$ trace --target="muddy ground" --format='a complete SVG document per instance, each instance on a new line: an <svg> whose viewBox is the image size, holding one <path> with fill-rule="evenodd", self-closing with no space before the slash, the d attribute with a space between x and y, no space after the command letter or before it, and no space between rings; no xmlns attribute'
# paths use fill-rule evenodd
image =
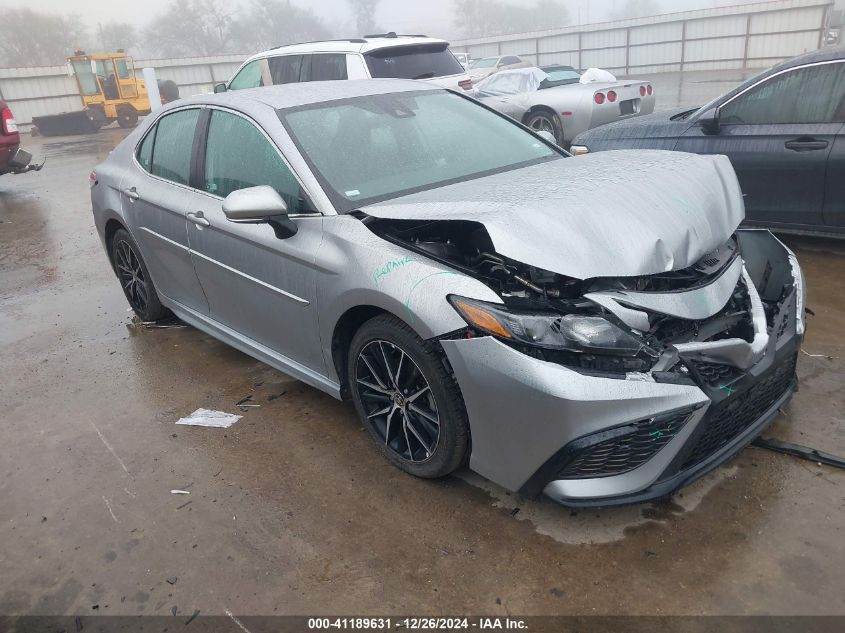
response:
<svg viewBox="0 0 845 633"><path fill-rule="evenodd" d="M89 172L124 135L120 130L102 130L97 136L26 140L30 148L49 157L44 171L0 180L0 614L93 614L148 614L234 613L736 614L845 614L845 473L753 447L667 503L575 512L544 501L520 499L466 471L438 482L417 480L398 471L378 455L350 407L283 375L192 328L148 330L135 326L93 228L87 182ZM801 388L767 435L845 455L845 243L814 239L790 239L809 278L809 305L815 312L798 366ZM256 405L230 430L176 427L174 421L200 407L237 412L234 404L249 394Z"/></svg>

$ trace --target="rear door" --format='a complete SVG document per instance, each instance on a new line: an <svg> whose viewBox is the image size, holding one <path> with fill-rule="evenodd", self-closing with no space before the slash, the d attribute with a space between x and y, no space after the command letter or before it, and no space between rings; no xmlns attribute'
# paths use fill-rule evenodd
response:
<svg viewBox="0 0 845 633"><path fill-rule="evenodd" d="M271 140L255 122L240 113L214 108L208 110L207 137L204 165L198 165L203 191L189 217L188 233L195 268L209 303L211 317L219 323L321 375L325 374L315 306L316 286L315 255L322 238L322 215L312 210L306 192ZM287 203L288 209L298 228L297 234L287 239L278 239L270 225L228 222L222 209L223 199L232 191L259 185L273 186Z"/></svg>
<svg viewBox="0 0 845 633"><path fill-rule="evenodd" d="M822 225L828 157L842 123L836 121L838 107L845 89L842 62L816 64L788 70L768 78L736 96L720 107L721 128L718 134L708 135L697 125L692 126L679 140L675 149L705 154L727 154L735 168L745 197L746 218L763 224Z"/></svg>
<svg viewBox="0 0 845 633"><path fill-rule="evenodd" d="M189 185L193 152L195 144L197 123L201 112L200 108L184 108L162 116L146 135L136 150L135 159L122 182L122 206L131 232L139 245L158 292L167 298L202 314L208 314L208 306L193 267L189 250L186 223L186 213L193 208L192 201L197 194Z"/></svg>

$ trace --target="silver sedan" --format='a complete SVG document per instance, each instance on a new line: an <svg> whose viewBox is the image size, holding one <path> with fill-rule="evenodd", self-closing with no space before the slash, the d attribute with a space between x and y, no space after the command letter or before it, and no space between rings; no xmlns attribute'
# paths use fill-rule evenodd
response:
<svg viewBox="0 0 845 633"><path fill-rule="evenodd" d="M131 307L144 321L176 317L310 385L352 403L381 453L396 466L418 477L442 477L464 464L509 490L545 494L569 505L614 504L665 496L725 461L764 429L794 390L795 363L804 327L804 281L794 256L767 231L737 231L743 216L742 196L727 158L661 152L606 152L573 160L539 135L462 95L410 81L378 80L299 84L197 97L168 105L145 120L91 175L93 216L111 265Z"/></svg>

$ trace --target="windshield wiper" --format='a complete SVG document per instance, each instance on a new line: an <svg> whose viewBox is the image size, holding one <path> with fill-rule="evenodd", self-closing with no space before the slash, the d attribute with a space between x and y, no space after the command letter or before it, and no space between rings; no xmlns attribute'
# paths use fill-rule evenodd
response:
<svg viewBox="0 0 845 633"><path fill-rule="evenodd" d="M411 79L415 80L426 79L435 77L434 76L434 72L427 72L416 76Z"/></svg>

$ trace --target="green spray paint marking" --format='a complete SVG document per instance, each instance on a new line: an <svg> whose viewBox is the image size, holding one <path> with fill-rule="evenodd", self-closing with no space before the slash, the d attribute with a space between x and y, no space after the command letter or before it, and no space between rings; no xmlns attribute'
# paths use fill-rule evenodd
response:
<svg viewBox="0 0 845 633"><path fill-rule="evenodd" d="M656 430L650 434L650 436L656 439L657 439L663 436L663 432L660 430Z"/></svg>
<svg viewBox="0 0 845 633"><path fill-rule="evenodd" d="M373 282L376 287L378 286L381 279L397 269L402 267L415 260L410 256L405 256L403 258L386 262L385 264L378 268L376 270L373 275Z"/></svg>
<svg viewBox="0 0 845 633"><path fill-rule="evenodd" d="M442 275L454 275L459 273L448 271L442 271L440 272L432 273L422 278L415 283L411 288L408 294L408 297L405 303L406 310L408 311L410 322L414 322L414 317L413 313L410 308L411 297L415 289L424 281L432 277Z"/></svg>
<svg viewBox="0 0 845 633"><path fill-rule="evenodd" d="M729 386L724 385L720 385L719 388L721 390L726 390L728 396L732 395L732 394L736 393L737 390Z"/></svg>

